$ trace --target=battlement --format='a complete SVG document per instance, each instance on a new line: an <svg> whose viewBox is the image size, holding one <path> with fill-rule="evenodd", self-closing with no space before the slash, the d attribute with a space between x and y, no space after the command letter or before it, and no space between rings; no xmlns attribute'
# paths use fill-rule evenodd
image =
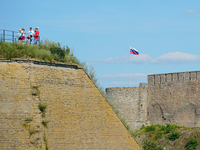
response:
<svg viewBox="0 0 200 150"><path fill-rule="evenodd" d="M200 71L192 71L188 72L182 72L172 73L158 74L154 74L148 75L148 85L156 85L166 83L172 82L170 83L175 83L179 82L180 83L193 81L197 80L195 81L200 81Z"/></svg>
<svg viewBox="0 0 200 150"><path fill-rule="evenodd" d="M154 74L148 75L148 83L140 83L139 87L135 88L129 87L125 88L125 87L112 88L106 89L106 93L108 97L112 100L112 102L119 111L119 114L125 117L130 126L135 129L139 129L143 124L147 125L154 124L173 124L182 125L190 127L200 127L200 95L199 91L200 87L200 71L191 71L189 72L182 72L159 74Z"/></svg>

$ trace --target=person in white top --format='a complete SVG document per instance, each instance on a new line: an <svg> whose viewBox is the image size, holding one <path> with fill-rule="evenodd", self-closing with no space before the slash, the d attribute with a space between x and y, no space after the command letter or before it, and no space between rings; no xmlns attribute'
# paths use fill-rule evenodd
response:
<svg viewBox="0 0 200 150"><path fill-rule="evenodd" d="M30 45L31 44L32 38L34 34L34 30L33 32L32 27L30 27L30 30L28 34L27 41ZM30 40L30 41L29 42L29 40Z"/></svg>
<svg viewBox="0 0 200 150"><path fill-rule="evenodd" d="M22 41L24 41L21 43L24 43L25 37L25 29L23 27L21 30Z"/></svg>

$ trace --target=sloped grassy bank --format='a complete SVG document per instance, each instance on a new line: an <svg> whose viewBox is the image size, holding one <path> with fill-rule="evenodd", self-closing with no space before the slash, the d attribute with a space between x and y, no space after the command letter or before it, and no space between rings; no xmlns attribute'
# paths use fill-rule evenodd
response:
<svg viewBox="0 0 200 150"><path fill-rule="evenodd" d="M40 45L33 45L16 43L12 43L0 42L0 57L7 59L18 58L33 58L39 60L52 62L59 61L57 62L71 63L80 64L80 61L74 56L70 52L70 48L67 47L69 46L63 47L61 47L61 45L59 43L51 42L47 40L44 42L42 41L38 44Z"/></svg>
<svg viewBox="0 0 200 150"><path fill-rule="evenodd" d="M140 146L145 150L195 150L200 148L199 143L200 145L200 127L189 128L189 127L180 126L168 124L166 125L160 125L144 126L139 130L135 132L134 136Z"/></svg>

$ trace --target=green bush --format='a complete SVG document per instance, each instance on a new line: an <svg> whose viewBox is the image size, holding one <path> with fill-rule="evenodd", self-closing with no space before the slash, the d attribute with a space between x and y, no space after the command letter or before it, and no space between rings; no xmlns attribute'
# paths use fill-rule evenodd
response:
<svg viewBox="0 0 200 150"><path fill-rule="evenodd" d="M163 124L160 128L161 131L165 131L165 133L169 133L175 130L178 126L176 125L167 124L166 126L164 125Z"/></svg>
<svg viewBox="0 0 200 150"><path fill-rule="evenodd" d="M172 141L174 141L180 137L180 134L177 132L173 133L172 133L167 136L168 139Z"/></svg>
<svg viewBox="0 0 200 150"><path fill-rule="evenodd" d="M47 106L47 104L40 102L38 105L39 110L42 112L44 112Z"/></svg>
<svg viewBox="0 0 200 150"><path fill-rule="evenodd" d="M63 60L65 57L65 50L61 49L63 48L57 47L51 47L50 50L53 55L54 55L56 60Z"/></svg>
<svg viewBox="0 0 200 150"><path fill-rule="evenodd" d="M153 126L149 126L145 127L145 131L147 132L151 132L155 131L156 127L155 125L151 125Z"/></svg>
<svg viewBox="0 0 200 150"><path fill-rule="evenodd" d="M143 148L145 150L162 150L162 147L158 146L157 145L155 142L151 141L144 141Z"/></svg>
<svg viewBox="0 0 200 150"><path fill-rule="evenodd" d="M155 140L161 139L163 135L163 133L162 132L158 132L155 137Z"/></svg>
<svg viewBox="0 0 200 150"><path fill-rule="evenodd" d="M169 133L176 129L176 125L167 124L166 129L166 133Z"/></svg>
<svg viewBox="0 0 200 150"><path fill-rule="evenodd" d="M187 143L186 142L185 148L188 150L195 150L198 145L197 139L192 138L191 137Z"/></svg>

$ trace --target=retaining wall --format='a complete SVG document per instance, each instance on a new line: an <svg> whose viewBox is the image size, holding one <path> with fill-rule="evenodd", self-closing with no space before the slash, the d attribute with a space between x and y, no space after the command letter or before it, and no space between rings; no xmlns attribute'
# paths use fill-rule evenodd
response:
<svg viewBox="0 0 200 150"><path fill-rule="evenodd" d="M25 150L44 149L48 146L49 150L80 149L130 149L140 149L138 145L119 119L105 99L100 93L83 69L82 69L77 66L60 64L56 65L55 64L33 61L18 61L18 63L1 62L0 65L0 133L0 149L10 150L21 149ZM40 102L47 104L47 110L44 116L42 118L41 111L37 108ZM44 121L51 121L45 126L41 123ZM32 118L32 120L27 121L28 118Z"/></svg>

